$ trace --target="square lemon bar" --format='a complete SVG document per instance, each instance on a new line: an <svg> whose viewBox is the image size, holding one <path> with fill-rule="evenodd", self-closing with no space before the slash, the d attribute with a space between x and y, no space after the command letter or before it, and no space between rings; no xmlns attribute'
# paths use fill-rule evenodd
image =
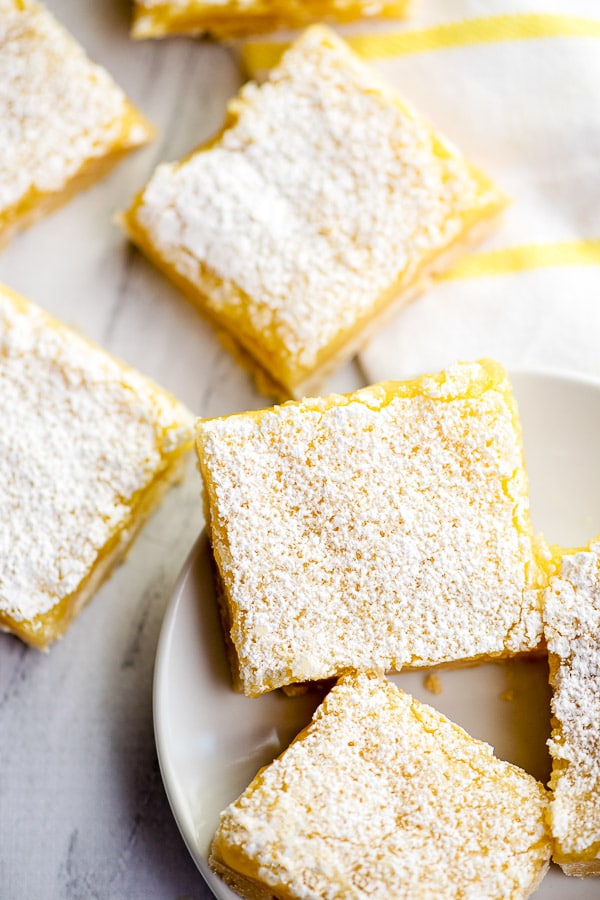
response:
<svg viewBox="0 0 600 900"><path fill-rule="evenodd" d="M146 517L168 486L183 475L184 452L192 445L193 417L182 405L154 384L47 315L39 307L0 286L0 559L0 629L11 631L30 644L42 648L62 635L70 622L124 554Z"/></svg>
<svg viewBox="0 0 600 900"><path fill-rule="evenodd" d="M224 811L212 845L210 864L241 896L254 900L322 898L396 900L455 898L520 900L529 896L543 878L550 856L550 840L544 817L547 804L544 787L519 768L494 757L491 746L476 740L432 708L420 703L387 681L364 674L344 676L330 692L308 726L278 759L261 771L238 800Z"/></svg>
<svg viewBox="0 0 600 900"><path fill-rule="evenodd" d="M350 669L380 671L501 657L535 649L541 641L541 588L545 577L531 529L527 483L516 407L507 375L497 363L457 364L446 371L412 381L382 383L348 394L287 403L275 408L197 421L197 451L205 488L208 526L224 592L223 609L236 686L251 696L292 683L329 678Z"/></svg>
<svg viewBox="0 0 600 900"><path fill-rule="evenodd" d="M196 34L209 33L218 38L224 39L255 33L273 31L279 28L297 28L323 20L345 22L367 17L397 18L405 15L409 6L409 0L380 0L374 3L370 0L211 0L135 0L132 33L133 38L163 37L170 34Z"/></svg>
<svg viewBox="0 0 600 900"><path fill-rule="evenodd" d="M383 318L425 286L427 280L488 231L505 202L497 189L354 55L343 41L325 28L314 25L285 54L264 85L247 84L229 105L227 121L220 135L178 163L160 165L123 220L134 241L244 353L256 371L268 375L274 397L287 399L319 391L323 376L354 353Z"/></svg>
<svg viewBox="0 0 600 900"><path fill-rule="evenodd" d="M154 132L105 71L88 60L82 49L43 6L33 0L0 0L0 246L8 241L14 233L65 202L77 191L95 180L128 151L147 142Z"/></svg>
<svg viewBox="0 0 600 900"><path fill-rule="evenodd" d="M550 785L553 795L549 813L554 845L553 857L567 874L577 876L600 875L600 543L597 539L587 549L566 553L560 561L558 574L552 578L544 601L544 630L549 652L550 680L553 690L552 708L553 728L549 744L553 765Z"/></svg>

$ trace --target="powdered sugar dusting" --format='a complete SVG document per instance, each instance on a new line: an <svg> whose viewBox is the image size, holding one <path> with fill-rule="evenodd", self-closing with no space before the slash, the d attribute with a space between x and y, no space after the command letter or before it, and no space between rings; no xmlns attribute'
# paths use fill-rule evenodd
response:
<svg viewBox="0 0 600 900"><path fill-rule="evenodd" d="M544 628L551 660L553 691L552 710L556 721L549 747L555 760L552 784L554 795L551 810L553 832L564 854L581 853L600 840L600 543L593 543L588 550L563 557L559 575L552 580L544 602Z"/></svg>
<svg viewBox="0 0 600 900"><path fill-rule="evenodd" d="M491 188L484 189L458 151L438 137L423 120L398 102L336 37L321 26L309 29L286 55L265 85L247 84L229 110L237 118L213 146L178 164L159 166L144 192L135 216L154 249L206 297L207 307L239 335L285 372L310 371L329 344L370 313L381 296L402 274L409 280L428 255L444 249L463 233L466 213L497 211L500 196Z"/></svg>
<svg viewBox="0 0 600 900"><path fill-rule="evenodd" d="M425 378L408 389L399 384L378 385L348 395L290 404L264 411L198 423L198 451L209 494L214 547L227 589L232 618L232 637L240 662L245 691L255 694L291 682L328 677L346 669L395 669L532 649L540 641L541 619L529 517L527 483L509 383L500 368L485 363L453 366L442 378Z"/></svg>
<svg viewBox="0 0 600 900"><path fill-rule="evenodd" d="M149 134L138 125L133 124L130 133L125 133L126 98L107 73L87 59L82 49L40 4L31 0L0 0L0 212L19 203L31 192L59 192L85 162L107 154L121 137L123 147L144 143Z"/></svg>
<svg viewBox="0 0 600 900"><path fill-rule="evenodd" d="M0 288L0 538L0 610L21 621L45 612L76 589L90 570L107 540L128 522L131 499L166 466L166 456L189 439L190 413L140 375L116 362L104 352L51 321L40 309Z"/></svg>
<svg viewBox="0 0 600 900"><path fill-rule="evenodd" d="M224 812L213 846L215 860L233 858L276 894L307 900L317 897L370 897L386 900L395 897L523 898L527 896L543 873L551 850L543 819L546 802L543 787L519 768L495 759L489 746L476 741L431 708L416 701L387 682L360 674L343 678L325 699L307 732L256 778L244 794Z"/></svg>

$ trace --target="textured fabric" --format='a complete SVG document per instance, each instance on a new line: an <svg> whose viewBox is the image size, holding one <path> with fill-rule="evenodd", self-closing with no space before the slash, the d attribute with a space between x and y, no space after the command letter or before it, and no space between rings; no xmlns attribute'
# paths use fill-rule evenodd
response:
<svg viewBox="0 0 600 900"><path fill-rule="evenodd" d="M600 181L597 162L600 155L600 106L596 97L600 76L600 5L594 0L453 0L421 0L407 24L363 25L345 33L352 45L498 183L514 201L497 233L479 251L464 259L403 312L361 354L360 361L367 381L403 377L447 365L456 360L491 355L509 367L552 367L600 375ZM256 42L245 46L243 55L251 71L273 62L282 46Z"/></svg>

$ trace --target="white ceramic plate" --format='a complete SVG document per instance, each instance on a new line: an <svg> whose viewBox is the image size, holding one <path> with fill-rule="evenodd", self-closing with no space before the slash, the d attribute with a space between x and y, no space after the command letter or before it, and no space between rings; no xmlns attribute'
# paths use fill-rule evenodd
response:
<svg viewBox="0 0 600 900"><path fill-rule="evenodd" d="M162 775L172 809L190 853L218 900L232 900L236 896L207 869L207 851L222 809L246 787L261 766L275 757L310 718L318 698L288 698L277 692L251 700L232 691L213 590L210 553L204 533L198 540L183 569L164 620L157 653L154 687L154 716L156 740ZM550 542L571 546L583 545L600 532L600 382L549 373L523 373L512 376L522 420L534 525ZM436 707L475 736L492 744L498 756L520 765L543 781L548 777L549 760L545 744L548 734L549 698L546 661L516 661L440 673L443 692L436 696L424 689L424 673L408 673L394 678L403 688ZM600 896L598 879L570 879L553 867L535 896L541 900L591 900Z"/></svg>

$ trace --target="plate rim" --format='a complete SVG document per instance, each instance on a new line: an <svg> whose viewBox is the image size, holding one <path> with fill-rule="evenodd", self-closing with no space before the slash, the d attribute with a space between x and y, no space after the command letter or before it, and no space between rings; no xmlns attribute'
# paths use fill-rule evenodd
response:
<svg viewBox="0 0 600 900"><path fill-rule="evenodd" d="M171 771L161 723L161 697L166 688L166 680L163 676L169 661L168 649L171 643L178 610L181 604L185 586L204 542L210 543L206 524L204 524L188 553L171 590L160 629L156 649L152 683L152 705L154 738L161 777L171 812L188 851L207 886L218 900L227 900L232 894L225 884L217 878L209 867L208 862L198 851L190 824L180 812L176 797L179 791L174 775ZM514 378L536 378L544 380L557 380L593 389L600 394L600 376L552 366L517 366L506 369L511 383Z"/></svg>
<svg viewBox="0 0 600 900"><path fill-rule="evenodd" d="M204 542L209 540L207 529L205 524L201 529L187 555L172 588L161 625L156 649L152 683L152 706L154 739L161 777L171 812L188 851L210 890L215 893L216 885L212 884L214 876L205 860L198 855L195 845L195 836L179 810L175 797L179 790L174 781L174 777L170 771L170 765L167 761L168 753L164 745L165 739L162 729L160 708L162 695L166 688L166 680L162 675L167 666L169 658L167 649L171 642L178 609L182 601L184 586L189 577L196 559Z"/></svg>

